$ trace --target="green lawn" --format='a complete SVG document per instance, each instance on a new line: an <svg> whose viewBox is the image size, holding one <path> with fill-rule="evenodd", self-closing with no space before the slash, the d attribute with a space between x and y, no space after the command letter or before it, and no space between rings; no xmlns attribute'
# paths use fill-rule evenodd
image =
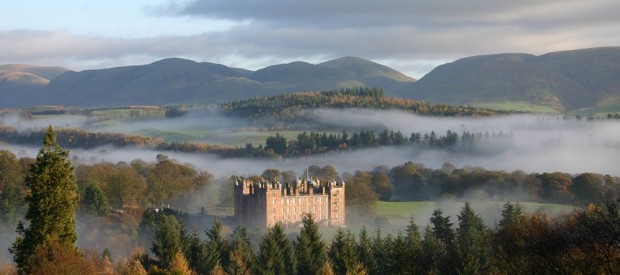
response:
<svg viewBox="0 0 620 275"><path fill-rule="evenodd" d="M620 104L611 104L609 105L604 105L590 108L586 108L575 110L570 112L570 114L577 115L600 115L607 116L605 115L612 113L610 114L620 113Z"/></svg>
<svg viewBox="0 0 620 275"><path fill-rule="evenodd" d="M391 225L404 225L408 223L410 218L413 217L418 225L425 224L429 221L427 219L435 209L440 208L448 215L452 216L452 222L457 223L456 215L464 205L464 202L442 202L436 201L406 202L390 202L378 201L376 209L376 213L377 217L385 217ZM525 213L542 212L553 215L572 211L576 207L568 205L525 202L518 202ZM477 213L488 219L498 219L501 214L505 202L495 201L479 201L472 202L472 206Z"/></svg>
<svg viewBox="0 0 620 275"><path fill-rule="evenodd" d="M552 108L547 106L535 105L528 103L524 102L512 101L507 101L505 102L492 102L473 104L473 105L478 107L498 110L513 111L521 112L542 113L559 113L558 111Z"/></svg>

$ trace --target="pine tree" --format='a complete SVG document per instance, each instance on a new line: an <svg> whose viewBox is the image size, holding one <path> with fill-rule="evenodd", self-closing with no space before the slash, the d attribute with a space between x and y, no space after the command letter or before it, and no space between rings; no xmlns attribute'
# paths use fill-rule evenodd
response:
<svg viewBox="0 0 620 275"><path fill-rule="evenodd" d="M363 227L360 232L359 237L359 242L357 246L358 256L361 265L365 267L367 271L371 273L377 270L376 266L377 266L374 255L373 246L372 240L370 236L369 236L365 227Z"/></svg>
<svg viewBox="0 0 620 275"><path fill-rule="evenodd" d="M444 217L442 209L436 209L433 213L430 221L433 226L432 230L435 236L440 240L447 246L451 246L454 240L454 232L452 228L452 224L450 221L450 216Z"/></svg>
<svg viewBox="0 0 620 275"><path fill-rule="evenodd" d="M273 226L274 227L268 229L261 242L258 258L257 271L258 274L292 274L296 271L294 257L294 251L291 243L287 240L280 222Z"/></svg>
<svg viewBox="0 0 620 275"><path fill-rule="evenodd" d="M17 222L19 218L25 211L25 207L24 198L21 190L17 184L11 183L4 186L4 189L0 193L0 222L0 231L9 230L8 227L14 227Z"/></svg>
<svg viewBox="0 0 620 275"><path fill-rule="evenodd" d="M103 216L108 214L110 208L107 200L103 192L99 186L95 184L90 184L86 189L81 203L83 206L83 211L89 214Z"/></svg>
<svg viewBox="0 0 620 275"><path fill-rule="evenodd" d="M296 253L298 261L298 274L315 274L320 270L327 257L325 244L318 229L318 226L315 222L312 214L308 214L303 217L303 227L300 232L300 234L297 238L296 247Z"/></svg>
<svg viewBox="0 0 620 275"><path fill-rule="evenodd" d="M334 238L331 242L328 252L328 255L333 264L332 265L333 270L335 274L346 274L347 271L352 269L358 261L358 254L357 252L355 238L351 232L349 231L345 233L343 229L339 228Z"/></svg>
<svg viewBox="0 0 620 275"><path fill-rule="evenodd" d="M493 242L495 250L494 254L498 268L512 274L523 273L527 264L527 252L526 252L528 240L526 239L527 231L527 225L526 218L522 212L520 205L506 202L502 211L502 218L498 223L497 228L493 235Z"/></svg>
<svg viewBox="0 0 620 275"><path fill-rule="evenodd" d="M30 192L26 197L28 208L25 218L29 221L29 227L25 228L21 221L17 226L18 237L10 250L21 272L28 273L28 260L34 253L37 246L43 245L52 240L66 247L74 247L77 239L75 212L79 198L77 190L77 182L73 166L69 159L69 152L61 148L56 141L56 136L51 126L49 126L43 141L43 146L40 150L35 161L29 168L29 175L25 178L26 186L30 188Z"/></svg>
<svg viewBox="0 0 620 275"><path fill-rule="evenodd" d="M446 269L450 269L443 265L447 256L447 252L446 245L440 240L436 236L433 232L431 228L427 226L425 230L424 236L424 240L422 242L422 248L420 258L420 265L418 269L420 274L439 274ZM446 270L445 274L449 274Z"/></svg>
<svg viewBox="0 0 620 275"><path fill-rule="evenodd" d="M254 262L255 256L253 251L251 245L246 228L242 226L238 226L233 233L230 238L231 242L231 250L229 254L230 263L227 267L228 274L250 274L252 269L254 268Z"/></svg>
<svg viewBox="0 0 620 275"><path fill-rule="evenodd" d="M205 231L207 238L204 249L206 250L204 254L206 257L205 262L205 266L207 270L215 270L217 265L218 266L223 269L228 265L228 260L229 250L226 241L223 237L222 230L222 225L219 220L215 220L212 227Z"/></svg>
<svg viewBox="0 0 620 275"><path fill-rule="evenodd" d="M153 242L152 250L159 260L161 268L169 268L177 253L179 253L182 249L182 242L184 234L182 224L178 222L174 216L170 215L163 215L156 221L155 234Z"/></svg>
<svg viewBox="0 0 620 275"><path fill-rule="evenodd" d="M478 274L487 273L490 271L492 259L491 250L490 235L481 217L473 211L469 202L467 202L457 217L459 221L459 227L457 230L458 235L457 244L458 264L457 268L461 274Z"/></svg>

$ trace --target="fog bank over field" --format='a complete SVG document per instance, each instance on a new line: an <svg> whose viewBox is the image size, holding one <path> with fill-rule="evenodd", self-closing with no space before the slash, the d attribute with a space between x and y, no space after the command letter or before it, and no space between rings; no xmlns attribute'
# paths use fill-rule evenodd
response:
<svg viewBox="0 0 620 275"><path fill-rule="evenodd" d="M383 129L402 132L407 138L411 132L428 133L433 131L442 136L450 129L460 135L464 132L496 134L502 133L511 137L498 139L483 139L468 150L451 150L445 149L419 150L410 146L398 147L386 147L344 151L306 157L279 159L225 159L209 154L196 154L108 147L94 150L71 149L75 163L94 163L102 161L118 162L139 159L154 161L157 154L163 153L180 162L191 163L201 169L205 169L219 177L260 174L267 168L276 168L282 170L291 170L301 173L309 165L333 165L340 173L361 170L370 170L379 165L395 166L410 161L423 164L430 168L440 168L446 161L458 167L479 166L487 169L508 171L521 170L528 172L550 172L559 171L571 173L593 172L620 176L616 162L620 157L620 120L590 120L564 119L560 116L516 115L486 118L447 118L425 117L401 111L375 111L351 109L347 110L321 110L307 111L305 118L334 129L345 129L351 133L357 129L373 129L376 134ZM211 112L193 112L188 115L172 119L158 119L138 120L112 127L114 131L137 131L141 129L172 130L195 129L201 127L228 129L248 125L238 119L226 118ZM38 148L0 144L0 148L10 150L19 156L34 156ZM70 118L69 122L56 121L52 122L38 121L31 125L79 126L84 120ZM24 128L24 121L4 118L1 123L11 126L20 125ZM97 129L81 124L85 129L93 131ZM209 139L218 139L216 134Z"/></svg>

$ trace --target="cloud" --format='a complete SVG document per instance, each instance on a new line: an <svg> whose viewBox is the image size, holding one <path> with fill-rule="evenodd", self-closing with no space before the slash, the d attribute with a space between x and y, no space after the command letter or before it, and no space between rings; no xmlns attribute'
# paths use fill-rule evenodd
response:
<svg viewBox="0 0 620 275"><path fill-rule="evenodd" d="M515 1L506 3L489 0L463 1L419 1L397 0L384 1L364 0L352 2L347 1L313 0L294 1L274 0L261 1L257 0L244 1L243 5L229 1L202 1L197 0L182 3L174 2L159 7L159 13L169 15L214 18L241 21L248 20L282 26L318 26L330 28L347 28L356 27L361 28L391 26L416 26L436 29L459 27L466 25L486 25L490 24L503 25L509 24L524 25L540 23L547 25L571 23L576 24L599 22L617 21L613 10L620 5L613 1L600 1L595 4L575 0L558 2L549 0L532 2Z"/></svg>
<svg viewBox="0 0 620 275"><path fill-rule="evenodd" d="M85 35L66 30L0 30L0 59L4 63L45 63L51 65L65 65L77 69L96 68L149 63L166 57L181 57L256 70L270 65L300 60L315 63L344 56L357 56L382 63L417 78L433 67L452 60L473 55L509 52L540 54L554 51L620 44L620 19L615 12L620 9L620 2L609 0L592 2L572 0L566 1L521 1L501 2L489 0L461 1L408 1L404 0L382 1L361 0L356 2L320 0L315 1L252 0L241 3L233 1L171 1L163 5L152 4L141 10L152 18L162 18L162 25L173 19L192 20L195 26L215 21L227 22L225 28L218 30L206 27L201 31L176 35L160 35L128 37Z"/></svg>

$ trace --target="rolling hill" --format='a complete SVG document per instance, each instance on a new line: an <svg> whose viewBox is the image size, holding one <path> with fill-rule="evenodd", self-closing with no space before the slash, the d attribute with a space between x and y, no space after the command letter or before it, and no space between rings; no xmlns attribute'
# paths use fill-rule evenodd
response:
<svg viewBox="0 0 620 275"><path fill-rule="evenodd" d="M28 101L28 98L39 95L50 82L57 77L62 74L70 70L60 67L53 67L35 66L20 64L9 64L7 65L0 65L0 106L11 106L20 105L19 102Z"/></svg>
<svg viewBox="0 0 620 275"><path fill-rule="evenodd" d="M315 65L303 62L296 62L271 66L256 71L252 71L211 63L200 63L189 60L174 58L166 59L145 65L132 66L76 72L67 72L55 78L37 92L37 96L33 97L33 91L21 91L22 97L0 103L0 107L13 107L39 105L63 105L89 107L138 105L164 105L184 103L215 103L257 96L274 95L288 92L326 90L342 87L377 86L386 87L402 87L415 81L415 80L385 66L359 58L347 57ZM0 89L0 94L16 94L10 89Z"/></svg>
<svg viewBox="0 0 620 275"><path fill-rule="evenodd" d="M439 66L406 90L397 91L398 96L411 97L432 102L452 104L481 105L495 104L499 107L503 104L520 103L533 106L545 106L561 112L612 105L620 103L620 47L607 47L549 53L539 56L524 54L499 54L469 57Z"/></svg>
<svg viewBox="0 0 620 275"><path fill-rule="evenodd" d="M578 110L583 112L600 110L620 112L620 47L603 47L550 53L539 56L521 53L512 53L474 56L461 59L437 67L418 81L386 66L356 57L345 57L317 64L302 62L275 65L253 71L206 62L201 63L179 58L164 59L150 64L75 72L56 67L38 67L23 65L0 65L0 107L20 107L38 105L57 105L91 107L141 105L167 105L185 103L217 103L257 96L268 96L290 92L331 90L339 88L366 86L382 88L387 96L409 98L444 104L471 105L504 109L540 110L561 112Z"/></svg>

